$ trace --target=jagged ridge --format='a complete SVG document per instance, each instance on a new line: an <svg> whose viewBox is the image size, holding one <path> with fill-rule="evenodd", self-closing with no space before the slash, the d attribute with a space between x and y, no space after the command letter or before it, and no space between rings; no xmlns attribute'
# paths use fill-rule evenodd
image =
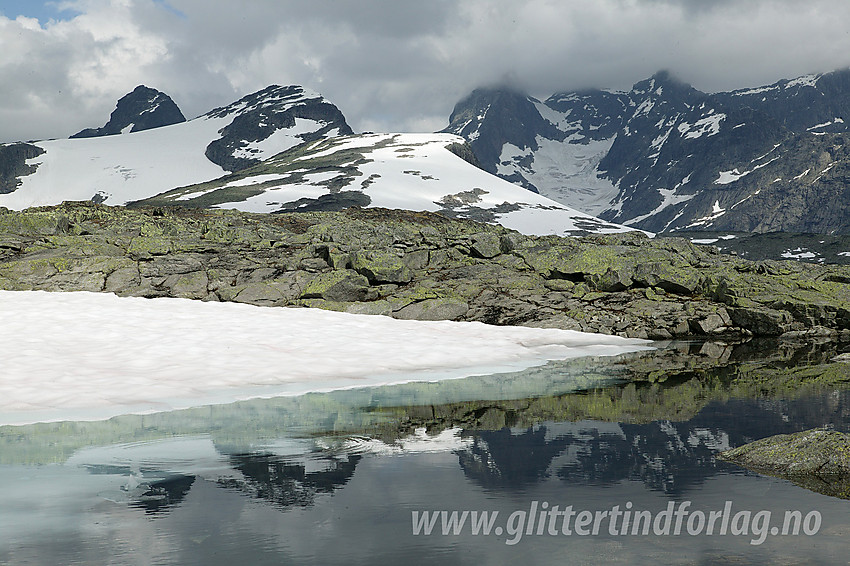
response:
<svg viewBox="0 0 850 566"><path fill-rule="evenodd" d="M508 104L505 93L497 89L480 90L457 105L447 130L465 137L485 168L561 202L609 220L653 231L710 230L829 232L850 230L847 215L844 138L850 106L850 69L780 81L771 86L714 94L700 92L664 71L634 85L628 93L592 90L556 94L542 102L513 91ZM525 126L521 129L508 127L518 122Z"/></svg>

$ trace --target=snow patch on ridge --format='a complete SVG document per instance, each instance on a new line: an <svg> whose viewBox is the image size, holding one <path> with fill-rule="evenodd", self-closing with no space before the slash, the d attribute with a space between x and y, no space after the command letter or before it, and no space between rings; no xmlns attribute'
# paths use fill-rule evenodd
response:
<svg viewBox="0 0 850 566"><path fill-rule="evenodd" d="M757 170L762 168L779 159L780 155L762 164L756 166L749 170L742 172L740 172L738 168L728 171L720 171L718 177L714 182L714 184L729 184L734 182L745 176L750 174Z"/></svg>
<svg viewBox="0 0 850 566"><path fill-rule="evenodd" d="M703 217L697 219L686 227L691 228L697 226L708 225L714 220L722 216L726 213L726 209L722 208L718 200L716 200L712 207L711 213Z"/></svg>
<svg viewBox="0 0 850 566"><path fill-rule="evenodd" d="M784 85L784 89L788 89L796 86L801 87L816 87L818 81L822 75L818 74L808 74L789 81Z"/></svg>
<svg viewBox="0 0 850 566"><path fill-rule="evenodd" d="M685 139L696 139L702 137L703 135L710 136L716 135L720 132L721 124L727 118L726 114L718 113L700 119L693 124L683 123L676 128Z"/></svg>
<svg viewBox="0 0 850 566"><path fill-rule="evenodd" d="M274 155L303 143L302 135L317 131L323 127L325 123L299 117L292 128L279 129L263 140L251 142L244 147L238 149L232 154L236 158L242 158L264 160ZM338 135L338 130L327 135L331 136Z"/></svg>
<svg viewBox="0 0 850 566"><path fill-rule="evenodd" d="M22 178L22 185L14 192L0 195L0 205L16 210L33 206L54 205L66 200L88 200L99 191L107 191L113 195L105 204L118 205L148 197L177 186L186 185L218 177L226 172L206 158L205 151L210 141L218 137L218 131L227 124L227 120L199 118L192 121L116 136L53 140L33 143L46 152L26 163L39 166L35 173Z"/></svg>
<svg viewBox="0 0 850 566"><path fill-rule="evenodd" d="M108 195L105 205L121 205L151 197L178 187L187 186L221 177L226 171L208 159L205 154L209 143L219 139L221 130L232 123L235 117L256 109L281 106L292 107L322 96L305 89L294 87L269 88L228 106L216 109L198 118L189 121L137 132L129 132L133 124L124 129L126 135L52 140L32 143L46 152L26 162L38 166L34 173L21 177L21 186L11 193L0 195L0 205L16 210L36 206L55 205L67 200L89 200L100 195ZM236 157L265 159L303 142L303 135L320 129L324 124L314 120L298 118L293 128L279 128L262 141L251 142L236 152ZM333 129L327 136L340 133Z"/></svg>
<svg viewBox="0 0 850 566"><path fill-rule="evenodd" d="M677 195L675 187L674 189L659 188L658 191L662 198L662 203L649 213L633 218L625 222L628 225L633 225L659 213L668 207L677 205L691 200L696 195Z"/></svg>

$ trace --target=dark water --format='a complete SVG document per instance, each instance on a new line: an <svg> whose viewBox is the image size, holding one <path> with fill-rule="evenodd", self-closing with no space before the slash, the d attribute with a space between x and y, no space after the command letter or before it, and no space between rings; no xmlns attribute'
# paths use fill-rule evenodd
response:
<svg viewBox="0 0 850 566"><path fill-rule="evenodd" d="M835 235L777 232L761 234L738 232L678 232L661 234L660 237L684 237L702 244L713 245L725 253L734 253L741 257L754 261L771 260L792 260L812 263L846 265L850 264L850 235Z"/></svg>
<svg viewBox="0 0 850 566"><path fill-rule="evenodd" d="M516 374L254 402L142 417L123 417L102 423L76 423L0 428L0 564L523 564L845 564L850 554L850 502L814 493L783 480L753 474L716 459L717 452L766 436L827 425L850 432L850 370L827 361L841 346L776 346L679 345L668 355L564 363ZM572 507L573 512L648 511L656 518L670 505L689 503L680 535L635 531L602 521L597 534L564 534L556 516L541 520L541 512ZM426 512L499 512L489 535L472 533L468 521L458 534L443 534L439 518L431 535L413 533L413 517ZM687 534L688 516L722 511L729 504L733 514L770 512L770 522L747 522L748 533ZM812 533L770 535L771 526L781 526L787 510L819 521Z"/></svg>

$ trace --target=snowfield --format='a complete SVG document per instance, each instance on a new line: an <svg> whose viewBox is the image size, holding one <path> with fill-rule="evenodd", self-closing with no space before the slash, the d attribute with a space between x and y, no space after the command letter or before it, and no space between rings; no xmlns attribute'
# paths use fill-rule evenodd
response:
<svg viewBox="0 0 850 566"><path fill-rule="evenodd" d="M22 185L12 193L0 195L0 205L15 210L20 210L34 206L54 205L66 200L89 200L99 191L107 196L106 204L121 205L179 186L221 176L227 172L206 158L205 151L210 141L218 138L218 131L231 121L226 119L208 119L203 117L188 122L127 134L90 138L53 140L33 143L47 152L26 162L31 165L38 164L37 172L22 178Z"/></svg>
<svg viewBox="0 0 850 566"><path fill-rule="evenodd" d="M418 381L428 381L514 371L556 360L585 356L607 356L648 349L648 341L564 330L490 326L480 323L403 321L387 317L347 314L314 309L272 308L233 303L211 303L181 299L120 298L114 295L82 292L0 291L0 310L4 316L4 338L0 344L0 426L64 420L97 420L128 413L148 413L249 399Z"/></svg>
<svg viewBox="0 0 850 566"><path fill-rule="evenodd" d="M107 205L122 205L149 197L174 188L218 178L227 173L223 168L209 160L205 154L210 143L221 138L223 130L248 113L272 109L280 113L304 104L325 102L321 95L301 87L272 87L189 121L142 131L89 138L62 139L32 142L35 146L45 149L45 153L26 161L27 165L38 165L34 173L21 177L22 185L9 194L0 194L0 205L17 211L34 206L54 205L69 200L91 200L96 194ZM302 143L302 136L319 130L325 123L305 118L296 118L293 126L264 133L268 136L259 141L252 141L234 151L232 156L262 160ZM335 128L325 135L331 136L340 134Z"/></svg>

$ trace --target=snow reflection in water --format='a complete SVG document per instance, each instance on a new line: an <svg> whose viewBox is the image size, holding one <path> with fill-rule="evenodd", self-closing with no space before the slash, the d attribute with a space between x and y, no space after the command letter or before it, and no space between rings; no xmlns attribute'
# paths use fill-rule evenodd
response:
<svg viewBox="0 0 850 566"><path fill-rule="evenodd" d="M466 563L472 556L481 563L566 563L580 559L584 563L759 563L781 559L790 563L833 563L850 550L848 502L815 494L784 481L752 474L714 459L717 451L764 436L829 424L840 430L850 430L850 392L830 384L799 396L705 399L678 419L651 419L614 422L557 417L577 399L589 404L641 394L615 382L612 374L605 390L563 396L561 391L527 400L506 393L503 401L460 401L446 405L432 389L448 385L412 385L375 392L350 392L299 399L259 401L232 406L229 413L189 411L157 416L124 417L105 423L56 424L50 429L35 427L1 429L4 462L0 469L0 563L103 563L226 564L238 559L247 564ZM688 537L612 536L604 532L595 537L527 536L516 546L505 545L506 536L439 535L413 536L410 512L428 510L488 510L505 517L538 501L596 511L631 502L635 509L663 510L670 501L692 501L692 508L711 511L732 500L736 509L820 511L824 525L814 537L770 537L760 546L749 545L751 537L713 536ZM47 445L58 446L64 428L72 454L56 463L44 463ZM672 397L694 384L682 382L653 395ZM303 422L304 426L267 427L272 414L285 423ZM127 442L131 433L143 438Z"/></svg>

